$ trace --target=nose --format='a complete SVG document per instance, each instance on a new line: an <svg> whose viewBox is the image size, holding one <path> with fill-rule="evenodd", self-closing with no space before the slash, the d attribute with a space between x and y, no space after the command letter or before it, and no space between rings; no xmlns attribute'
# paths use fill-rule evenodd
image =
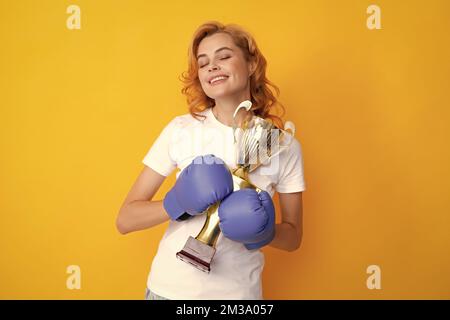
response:
<svg viewBox="0 0 450 320"><path fill-rule="evenodd" d="M214 64L212 64L209 68L209 72L213 71L218 69L218 67Z"/></svg>

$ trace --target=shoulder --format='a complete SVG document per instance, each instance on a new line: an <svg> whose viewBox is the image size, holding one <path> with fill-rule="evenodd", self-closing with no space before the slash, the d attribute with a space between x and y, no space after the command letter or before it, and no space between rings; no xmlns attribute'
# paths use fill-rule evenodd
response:
<svg viewBox="0 0 450 320"><path fill-rule="evenodd" d="M285 158L288 159L292 157L301 157L302 155L302 147L300 142L296 137L292 137L291 140L291 141L285 153Z"/></svg>

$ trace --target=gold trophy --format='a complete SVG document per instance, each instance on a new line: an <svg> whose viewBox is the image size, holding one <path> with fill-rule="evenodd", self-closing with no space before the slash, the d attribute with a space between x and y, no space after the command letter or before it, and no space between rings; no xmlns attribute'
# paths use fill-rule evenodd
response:
<svg viewBox="0 0 450 320"><path fill-rule="evenodd" d="M251 118L245 120L239 128L236 128L235 121L233 127L236 161L238 165L233 169L229 169L232 175L234 187L234 191L244 188L252 188L261 193L261 190L250 182L249 174L260 166L270 162L276 156L288 148L292 141L295 133L295 128L292 122L288 121L285 124L284 130L278 128L271 122L256 116L251 116ZM220 204L220 200L206 209L206 220L203 227L199 233L195 238L190 236L182 250L176 253L177 258L192 265L202 271L209 273L211 269L211 263L216 250L215 247L220 233L218 209ZM248 111L252 105L251 101L247 100L241 103L235 111L232 119L235 120L236 115L240 108L244 108Z"/></svg>

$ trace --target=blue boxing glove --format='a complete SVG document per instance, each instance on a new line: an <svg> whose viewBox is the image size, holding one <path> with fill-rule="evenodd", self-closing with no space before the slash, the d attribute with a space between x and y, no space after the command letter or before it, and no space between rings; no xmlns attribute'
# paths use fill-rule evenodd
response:
<svg viewBox="0 0 450 320"><path fill-rule="evenodd" d="M162 204L172 220L182 221L194 215L201 214L211 205L223 199L228 195L233 192L233 181L231 173L225 163L219 158L210 154L196 157L179 175L174 186L166 195Z"/></svg>
<svg viewBox="0 0 450 320"><path fill-rule="evenodd" d="M219 225L224 236L232 240L243 243L248 250L258 249L266 245L272 241L275 235L275 208L270 194L265 191L258 193L255 189L246 188L235 191L224 199L219 206L218 212L220 221Z"/></svg>

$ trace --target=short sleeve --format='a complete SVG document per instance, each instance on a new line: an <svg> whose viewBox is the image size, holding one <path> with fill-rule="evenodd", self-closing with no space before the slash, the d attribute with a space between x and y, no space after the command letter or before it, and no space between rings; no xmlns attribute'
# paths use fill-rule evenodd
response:
<svg viewBox="0 0 450 320"><path fill-rule="evenodd" d="M280 193L286 193L301 192L307 189L306 188L304 177L303 162L302 150L300 142L295 138L292 143L286 152L280 171L279 175L278 182L275 186L275 190Z"/></svg>
<svg viewBox="0 0 450 320"><path fill-rule="evenodd" d="M178 128L177 123L178 125L177 117L176 117L168 123L163 129L160 134L154 142L142 161L142 163L151 168L160 174L164 176L169 176L176 167L176 162L171 152L171 146L175 135Z"/></svg>

